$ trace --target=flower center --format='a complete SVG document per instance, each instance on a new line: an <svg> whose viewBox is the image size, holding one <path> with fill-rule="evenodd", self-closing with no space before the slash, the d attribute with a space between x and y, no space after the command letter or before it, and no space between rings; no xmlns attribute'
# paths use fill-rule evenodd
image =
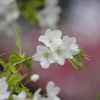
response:
<svg viewBox="0 0 100 100"><path fill-rule="evenodd" d="M46 53L48 52L44 53L44 57L48 57L48 53Z"/></svg>
<svg viewBox="0 0 100 100"><path fill-rule="evenodd" d="M51 39L49 39L49 43L52 43L54 41Z"/></svg>
<svg viewBox="0 0 100 100"><path fill-rule="evenodd" d="M57 54L61 55L59 54L61 54L61 50L57 49L56 53L57 51Z"/></svg>

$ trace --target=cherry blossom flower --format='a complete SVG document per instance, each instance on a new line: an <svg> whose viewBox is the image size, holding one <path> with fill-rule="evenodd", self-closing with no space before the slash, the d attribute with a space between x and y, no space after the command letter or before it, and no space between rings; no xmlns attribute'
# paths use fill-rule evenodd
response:
<svg viewBox="0 0 100 100"><path fill-rule="evenodd" d="M43 69L44 67L45 69L49 67L50 65L50 63L54 63L55 61L55 60L50 50L47 48L43 46L39 46L41 45L37 46L37 53L31 57L34 59L32 60L41 61L40 63Z"/></svg>
<svg viewBox="0 0 100 100"><path fill-rule="evenodd" d="M48 100L44 97L40 97L42 96L39 94L41 90L41 88L39 88L34 94L33 100Z"/></svg>
<svg viewBox="0 0 100 100"><path fill-rule="evenodd" d="M59 2L59 0L45 0L46 7L47 6L57 6L57 5Z"/></svg>
<svg viewBox="0 0 100 100"><path fill-rule="evenodd" d="M61 100L57 95L59 94L60 90L60 88L56 86L55 86L54 82L50 81L49 81L46 86L47 96L48 96L48 100Z"/></svg>
<svg viewBox="0 0 100 100"><path fill-rule="evenodd" d="M34 74L30 77L31 81L35 82L39 79L39 75L38 74Z"/></svg>
<svg viewBox="0 0 100 100"><path fill-rule="evenodd" d="M57 28L57 24L60 19L59 13L60 15L61 11L61 8L59 6L55 7L57 6L49 7L51 6L47 7L46 7L37 13L36 17L40 26L41 27L45 29L46 28L56 29Z"/></svg>
<svg viewBox="0 0 100 100"><path fill-rule="evenodd" d="M64 43L68 48L73 56L79 53L78 45L76 43L76 38L74 37L71 38L66 35L67 36L64 36L62 40L63 41L63 45Z"/></svg>
<svg viewBox="0 0 100 100"><path fill-rule="evenodd" d="M26 97L26 93L23 91L21 92L17 95L13 95L11 96L15 99L13 100L25 100Z"/></svg>
<svg viewBox="0 0 100 100"><path fill-rule="evenodd" d="M8 84L6 82L6 77L2 77L1 79L0 77L0 100L8 99L10 94L10 92L7 92L8 86Z"/></svg>
<svg viewBox="0 0 100 100"><path fill-rule="evenodd" d="M62 34L63 33L59 30L55 30L53 31L49 29L48 28L45 34L46 35L43 35L39 37L39 41L43 42L47 47L50 47L51 42L52 43L61 44L62 42L61 38Z"/></svg>
<svg viewBox="0 0 100 100"><path fill-rule="evenodd" d="M65 58L72 58L72 55L69 50L65 45L61 44L52 44L51 43L50 48L54 57L57 61L57 63L61 64L59 65L64 65L65 61Z"/></svg>

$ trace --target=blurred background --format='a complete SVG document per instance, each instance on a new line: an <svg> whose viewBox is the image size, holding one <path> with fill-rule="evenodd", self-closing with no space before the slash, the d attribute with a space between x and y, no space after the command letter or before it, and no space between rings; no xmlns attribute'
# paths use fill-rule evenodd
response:
<svg viewBox="0 0 100 100"><path fill-rule="evenodd" d="M54 29L58 29L62 31L63 35L67 35L71 37L75 37L79 36L79 38L77 38L77 44L79 44L85 52L86 54L90 55L90 60L82 59L84 68L85 67L86 71L84 72L80 70L80 73L76 71L72 65L70 64L68 60L66 60L66 62L64 66L57 66L53 64L47 69L43 69L40 65L40 63L36 61L33 61L33 73L35 74L39 74L40 76L40 80L39 80L35 83L31 82L26 86L29 87L32 92L36 91L39 87L43 88L41 93L45 93L45 87L48 81L54 81L56 85L60 87L61 89L59 96L62 100L96 100L96 98L100 92L100 0L60 0L55 3L56 7L60 7L56 10L57 16L50 11L48 20L46 22L50 24L44 24L45 19L40 19L42 15L38 15L38 12L40 12L44 10L45 6L44 4L45 4L44 0L7 0L10 1L4 0L0 0L0 54L5 53L3 52L7 53L3 56L2 56L6 61L9 54L10 54L6 48L12 48L17 50L15 43L15 37L16 27L18 28L22 41L23 51L28 51L30 55L34 55L36 52L36 47L41 44L38 40L39 36L42 34L44 34L46 29L49 28ZM23 68L21 71L22 74L27 73L27 69ZM31 8L31 5L35 7L36 5L36 9ZM51 5L49 6L55 6L53 5L52 4L53 0L51 0ZM11 7L13 8L9 8L9 6ZM29 77L28 75L27 80ZM2 70L2 65L1 68Z"/></svg>

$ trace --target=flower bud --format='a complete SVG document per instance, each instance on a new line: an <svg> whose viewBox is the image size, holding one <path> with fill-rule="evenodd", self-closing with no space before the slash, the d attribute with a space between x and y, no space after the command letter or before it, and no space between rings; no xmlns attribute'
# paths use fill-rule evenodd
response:
<svg viewBox="0 0 100 100"><path fill-rule="evenodd" d="M35 82L39 79L39 75L37 74L33 74L30 78L31 81Z"/></svg>

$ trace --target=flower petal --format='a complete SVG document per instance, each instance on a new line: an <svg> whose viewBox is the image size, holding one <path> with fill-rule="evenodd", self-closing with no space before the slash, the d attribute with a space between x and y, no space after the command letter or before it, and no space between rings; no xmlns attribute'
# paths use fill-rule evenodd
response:
<svg viewBox="0 0 100 100"><path fill-rule="evenodd" d="M53 39L60 39L62 35L62 32L59 30L54 30L53 33Z"/></svg>
<svg viewBox="0 0 100 100"><path fill-rule="evenodd" d="M45 35L48 39L52 36L52 30L51 29L47 29Z"/></svg>
<svg viewBox="0 0 100 100"><path fill-rule="evenodd" d="M34 59L32 60L41 61L42 55L41 55L38 53L37 53L31 57Z"/></svg>
<svg viewBox="0 0 100 100"><path fill-rule="evenodd" d="M18 93L18 97L22 99L25 99L26 98L26 94L23 90L19 95Z"/></svg>
<svg viewBox="0 0 100 100"><path fill-rule="evenodd" d="M41 63L42 68L43 68L47 69L50 65L50 64L47 60L47 59L43 57L41 60L40 65Z"/></svg>
<svg viewBox="0 0 100 100"><path fill-rule="evenodd" d="M39 41L43 42L46 46L47 46L51 45L49 43L49 39L45 36L40 36L39 39Z"/></svg>

